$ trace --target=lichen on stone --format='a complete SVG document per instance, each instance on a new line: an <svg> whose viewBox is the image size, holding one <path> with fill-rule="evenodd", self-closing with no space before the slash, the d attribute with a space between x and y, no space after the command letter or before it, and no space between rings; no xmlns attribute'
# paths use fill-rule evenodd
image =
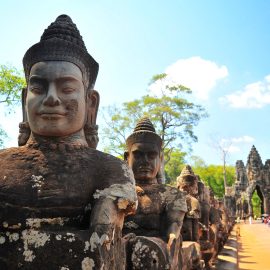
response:
<svg viewBox="0 0 270 270"><path fill-rule="evenodd" d="M23 229L21 238L22 238L24 245L24 250L23 254L25 258L25 261L33 261L35 257L34 253L32 249L38 248L43 246L48 242L46 241L50 241L50 235L45 234L47 233L42 233L36 230L31 229L29 230L24 230Z"/></svg>
<svg viewBox="0 0 270 270"><path fill-rule="evenodd" d="M62 270L69 270L69 268L65 266L63 266L59 269Z"/></svg>
<svg viewBox="0 0 270 270"><path fill-rule="evenodd" d="M75 234L71 233L66 233L67 237L66 240L69 242L73 242L77 239L75 239Z"/></svg>
<svg viewBox="0 0 270 270"><path fill-rule="evenodd" d="M93 270L95 266L94 260L88 257L85 257L81 263L82 270Z"/></svg>
<svg viewBox="0 0 270 270"><path fill-rule="evenodd" d="M60 241L61 239L62 241L62 235L59 234L55 236L56 240Z"/></svg>
<svg viewBox="0 0 270 270"><path fill-rule="evenodd" d="M102 197L105 198L110 198L115 201L117 200L117 206L121 209L126 209L131 206L132 211L136 209L137 198L135 190L134 185L130 183L126 183L124 184L114 184L109 187L102 190L97 189L93 196L95 198L93 199L98 199Z"/></svg>
<svg viewBox="0 0 270 270"><path fill-rule="evenodd" d="M65 222L69 221L68 220L68 218L56 217L58 218L30 218L26 219L26 226L30 228L39 228L43 225L55 225L64 226Z"/></svg>
<svg viewBox="0 0 270 270"><path fill-rule="evenodd" d="M90 248L91 252L95 252L94 251L99 245L101 246L105 243L106 245L106 247L109 242L109 236L105 234L103 234L100 238L96 232L95 232L91 235L90 240ZM108 250L108 247L107 248Z"/></svg>
<svg viewBox="0 0 270 270"><path fill-rule="evenodd" d="M44 183L45 178L44 180L43 176L39 175L39 176L32 175L31 177L31 181L33 184L32 183L32 188L35 188L39 190L42 186Z"/></svg>
<svg viewBox="0 0 270 270"><path fill-rule="evenodd" d="M84 252L88 251L90 246L90 242L89 241L85 241L85 245Z"/></svg>
<svg viewBox="0 0 270 270"><path fill-rule="evenodd" d="M0 244L4 244L6 240L6 238L4 236L0 236Z"/></svg>
<svg viewBox="0 0 270 270"><path fill-rule="evenodd" d="M23 253L23 255L25 259L25 261L30 262L32 262L35 258L37 256L34 255L32 250L25 250Z"/></svg>
<svg viewBox="0 0 270 270"><path fill-rule="evenodd" d="M14 242L19 240L19 234L17 233L13 233L9 234L8 238L9 236L9 242Z"/></svg>

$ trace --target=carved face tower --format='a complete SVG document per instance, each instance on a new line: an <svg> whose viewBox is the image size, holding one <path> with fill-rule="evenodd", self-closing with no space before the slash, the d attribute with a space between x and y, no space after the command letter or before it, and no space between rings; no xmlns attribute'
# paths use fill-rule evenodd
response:
<svg viewBox="0 0 270 270"><path fill-rule="evenodd" d="M133 133L128 137L126 143L129 151L125 153L125 159L133 171L135 179L137 183L143 183L148 184L157 183L157 175L160 169L161 161L161 151L162 141L159 135L157 135L153 126L151 122L148 118L142 118L137 124L135 128Z"/></svg>

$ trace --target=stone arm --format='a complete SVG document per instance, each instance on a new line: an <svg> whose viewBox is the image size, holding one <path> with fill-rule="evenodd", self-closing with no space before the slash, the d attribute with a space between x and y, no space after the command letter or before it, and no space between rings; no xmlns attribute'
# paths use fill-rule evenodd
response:
<svg viewBox="0 0 270 270"><path fill-rule="evenodd" d="M113 269L122 269L121 267L124 263L125 257L123 254L123 248L121 240L122 233L122 229L125 213L125 211L119 208L117 204L117 199L109 197L101 197L96 200L91 212L90 223L90 228L89 232L90 236L89 243L90 250L93 254L95 269L102 269L106 270Z"/></svg>
<svg viewBox="0 0 270 270"><path fill-rule="evenodd" d="M116 202L111 198L102 197L97 199L91 212L90 225L90 234L91 232L90 241L90 245L96 246L101 245L105 245L109 246L112 242L115 234L115 230L120 230L122 229L125 213L124 211L118 209ZM91 241L92 238L92 243Z"/></svg>
<svg viewBox="0 0 270 270"><path fill-rule="evenodd" d="M166 189L165 195L167 203L166 210L166 239L168 247L169 249L170 247L174 241L174 239L178 239L180 235L180 232L182 227L183 221L185 214L187 211L187 206L185 193L176 189L167 186Z"/></svg>
<svg viewBox="0 0 270 270"><path fill-rule="evenodd" d="M185 214L185 212L183 211L176 210L172 210L168 213L167 214L167 225L168 223L166 238L167 244L169 249L172 244L174 240L179 238L181 229L182 227L183 221Z"/></svg>
<svg viewBox="0 0 270 270"><path fill-rule="evenodd" d="M137 203L137 199L133 183L127 183L120 184L113 184L107 188L101 190L97 190L93 196L95 200L93 208L91 212L90 223L90 231L95 232L101 237L105 233L109 241L113 238L115 228L116 229L122 230L124 219L125 216L134 213L136 208Z"/></svg>

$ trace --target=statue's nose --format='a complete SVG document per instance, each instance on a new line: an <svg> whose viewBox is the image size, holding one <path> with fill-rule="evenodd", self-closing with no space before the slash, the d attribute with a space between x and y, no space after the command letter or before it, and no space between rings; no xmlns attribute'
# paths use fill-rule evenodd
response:
<svg viewBox="0 0 270 270"><path fill-rule="evenodd" d="M59 99L56 87L52 84L50 84L48 89L47 94L43 101L43 105L48 106L56 106L60 104L60 99Z"/></svg>

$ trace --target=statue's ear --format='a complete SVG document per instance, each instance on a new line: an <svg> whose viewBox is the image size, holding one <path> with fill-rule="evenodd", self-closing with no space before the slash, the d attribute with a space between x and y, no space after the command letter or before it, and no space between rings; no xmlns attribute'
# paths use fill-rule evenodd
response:
<svg viewBox="0 0 270 270"><path fill-rule="evenodd" d="M97 114L99 106L100 98L99 93L95 90L90 90L87 94L86 100L87 108L87 122L86 124L90 126L91 125L96 125L96 122Z"/></svg>
<svg viewBox="0 0 270 270"><path fill-rule="evenodd" d="M21 146L22 146L26 144L30 136L31 130L28 121L27 113L26 108L26 102L27 92L27 88L23 88L22 91L21 99L22 103L22 111L23 121L19 123L19 128L18 145Z"/></svg>
<svg viewBox="0 0 270 270"><path fill-rule="evenodd" d="M29 119L27 119L26 106L27 89L28 88L23 88L22 91L21 99L22 103L22 108L23 118L23 122L25 122Z"/></svg>
<svg viewBox="0 0 270 270"><path fill-rule="evenodd" d="M125 151L124 154L124 159L127 163L128 162L129 154L129 152Z"/></svg>

